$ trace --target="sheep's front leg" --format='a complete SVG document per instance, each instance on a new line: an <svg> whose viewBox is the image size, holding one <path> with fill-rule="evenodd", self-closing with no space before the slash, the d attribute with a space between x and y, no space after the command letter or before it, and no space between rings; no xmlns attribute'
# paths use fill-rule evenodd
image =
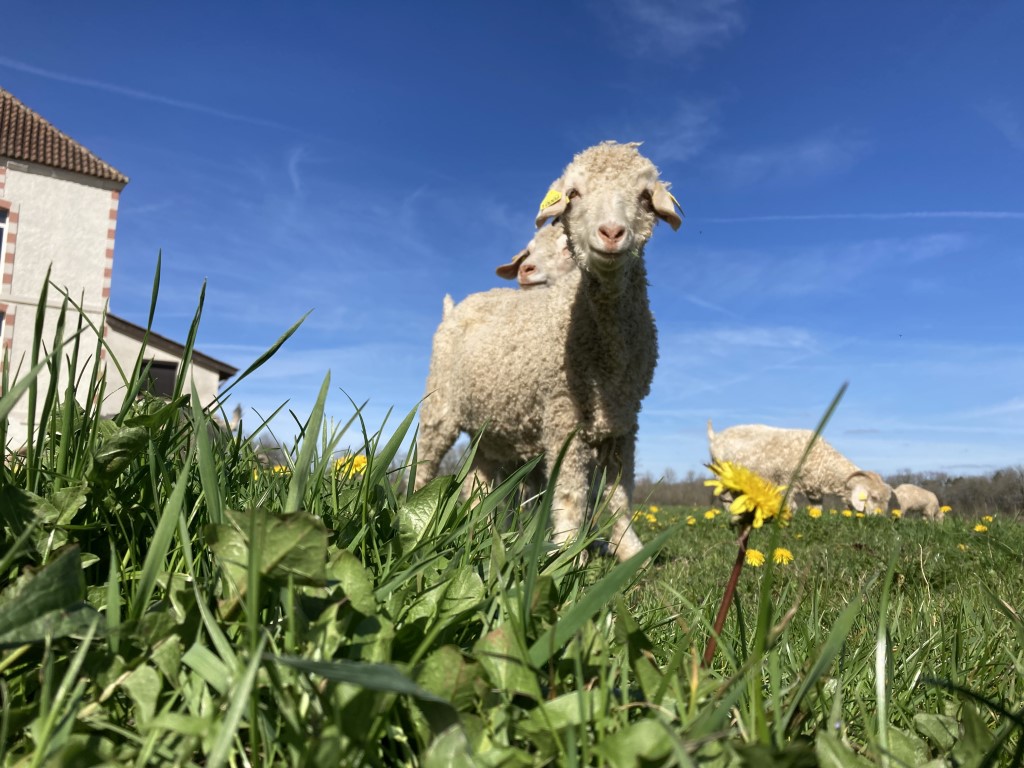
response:
<svg viewBox="0 0 1024 768"><path fill-rule="evenodd" d="M554 498L551 505L552 511L553 541L562 548L578 536L583 526L588 502L588 480L586 452L579 447L577 438L567 451L554 487ZM553 458L558 452L553 453L549 450L546 455ZM547 466L547 473L550 477L551 466Z"/></svg>
<svg viewBox="0 0 1024 768"><path fill-rule="evenodd" d="M635 458L635 436L610 441L602 446L600 459L605 469L605 476L610 484L605 490L605 498L609 512L614 517L609 544L609 551L621 561L628 559L640 551L643 545L632 526L632 507L631 500L633 485Z"/></svg>
<svg viewBox="0 0 1024 768"><path fill-rule="evenodd" d="M609 550L621 561L627 560L640 551L643 545L631 524L631 505L628 497L621 485L615 485L608 496L609 503L608 507L614 517L609 544Z"/></svg>

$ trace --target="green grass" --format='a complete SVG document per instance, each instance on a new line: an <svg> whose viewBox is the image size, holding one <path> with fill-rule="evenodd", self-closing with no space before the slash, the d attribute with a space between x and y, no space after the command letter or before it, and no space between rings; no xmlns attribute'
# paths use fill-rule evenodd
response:
<svg viewBox="0 0 1024 768"><path fill-rule="evenodd" d="M519 506L515 487L530 465L486 496L459 497L469 464L411 494L399 452L416 420L413 411L374 429L355 419L337 427L323 420L329 376L289 455L288 473L264 467L252 442L213 423L218 408L203 410L187 393L166 403L141 394L110 419L74 402L67 391L23 382L35 408L36 437L23 455L8 454L0 478L0 766L77 765L355 765L610 765L1008 765L1021 758L1024 699L1023 528L1014 520L996 519L983 534L953 516L942 527L914 520L796 515L791 525L755 530L750 545L768 553L780 545L795 554L790 565L745 568L712 665L699 663L737 549L724 515L705 521L702 510L668 509L638 520L646 551L625 564L593 557L583 569L576 564L585 540L562 552L549 546L544 501ZM70 307L59 340L39 340L32 369L73 365L98 351L81 349L78 314ZM337 474L334 462L341 446L353 446L369 459L361 474ZM87 365L83 404L113 386ZM128 387L135 392L143 375L139 361L121 361ZM295 327L242 375L255 375ZM6 417L19 390L0 397L0 416Z"/></svg>

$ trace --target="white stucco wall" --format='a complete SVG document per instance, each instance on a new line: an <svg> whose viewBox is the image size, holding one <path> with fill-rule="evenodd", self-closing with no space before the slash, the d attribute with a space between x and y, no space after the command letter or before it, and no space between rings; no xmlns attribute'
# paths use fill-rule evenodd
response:
<svg viewBox="0 0 1024 768"><path fill-rule="evenodd" d="M111 330L106 337L111 357L118 361L126 376L130 376L142 345L139 340ZM213 402L217 395L219 386L219 377L216 372L193 364L188 369L183 389L183 394L189 394L191 383L194 380L201 405L206 406ZM108 365L107 388L108 394L101 408L101 414L115 413L121 408L126 392L126 387L113 363ZM178 356L149 345L144 358L150 360L179 362Z"/></svg>
<svg viewBox="0 0 1024 768"><path fill-rule="evenodd" d="M112 217L111 210L116 208L112 185L97 181L94 186L87 178L43 167L8 163L1 197L10 204L7 251L13 250L13 265L5 266L11 275L0 294L0 302L14 319L9 355L11 375L26 373L30 368L38 302L47 270L51 267L50 282L67 289L72 299L80 304L94 325L100 325L104 308L104 290L109 284L109 276ZM50 286L41 338L46 351L52 351L58 316L63 296ZM28 418L28 397L22 397L10 415L9 440L17 445L23 441ZM87 324L80 340L77 378L95 359L97 337ZM37 378L40 401L49 385L49 374L45 371ZM77 328L77 312L71 311L68 316L67 336ZM62 363L59 384L62 392L68 380L67 365ZM75 394L81 402L87 392L79 392Z"/></svg>
<svg viewBox="0 0 1024 768"><path fill-rule="evenodd" d="M106 255L112 203L111 189L92 186L75 180L41 172L19 171L13 165L8 168L3 196L18 213L17 239L11 294L4 299L36 305L48 265L52 265L51 282L68 288L75 301L83 301L88 312L101 312L103 308L104 271L107 265Z"/></svg>

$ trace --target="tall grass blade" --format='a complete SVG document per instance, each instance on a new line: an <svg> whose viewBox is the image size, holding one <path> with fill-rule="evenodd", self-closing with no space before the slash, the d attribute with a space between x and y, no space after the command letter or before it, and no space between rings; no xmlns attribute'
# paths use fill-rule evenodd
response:
<svg viewBox="0 0 1024 768"><path fill-rule="evenodd" d="M318 396L310 416L307 421L302 433L302 443L290 481L284 512L292 512L302 509L306 487L316 446L316 440L323 418L324 407L330 384L330 371L325 376Z"/></svg>
<svg viewBox="0 0 1024 768"><path fill-rule="evenodd" d="M133 598L129 615L132 621L138 621L145 611L154 592L158 578L163 569L178 522L178 518L183 509L185 495L189 482L189 468L193 459L194 447L180 467L173 490L164 507L152 540L148 548Z"/></svg>
<svg viewBox="0 0 1024 768"><path fill-rule="evenodd" d="M671 536L681 530L682 522L667 529L650 541L633 557L618 564L595 584L588 588L582 598L568 609L555 624L543 633L528 649L528 658L533 667L539 668L580 630L585 623L613 600L647 561L659 552Z"/></svg>

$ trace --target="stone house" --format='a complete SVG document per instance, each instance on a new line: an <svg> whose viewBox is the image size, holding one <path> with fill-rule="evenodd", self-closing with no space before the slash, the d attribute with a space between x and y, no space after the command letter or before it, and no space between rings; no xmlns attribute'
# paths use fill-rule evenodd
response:
<svg viewBox="0 0 1024 768"><path fill-rule="evenodd" d="M0 344L9 364L10 378L29 370L37 307L48 267L51 283L67 293L104 334L106 348L100 353L106 364L111 354L129 371L142 347L144 328L108 313L119 200L128 178L45 120L4 89L0 88L0 256L3 266L0 288ZM151 333L144 358L151 363L150 390L164 396L172 386L184 347L165 337ZM204 406L213 400L221 383L236 373L236 368L194 350L186 381L193 379ZM113 366L107 365L107 392L99 412L114 413L122 406L126 391ZM63 295L51 285L42 339L51 344ZM10 415L9 441L20 444L27 424L27 398L23 397ZM83 358L90 358L98 339L86 332L82 338ZM82 359L79 366L93 365L92 359Z"/></svg>

